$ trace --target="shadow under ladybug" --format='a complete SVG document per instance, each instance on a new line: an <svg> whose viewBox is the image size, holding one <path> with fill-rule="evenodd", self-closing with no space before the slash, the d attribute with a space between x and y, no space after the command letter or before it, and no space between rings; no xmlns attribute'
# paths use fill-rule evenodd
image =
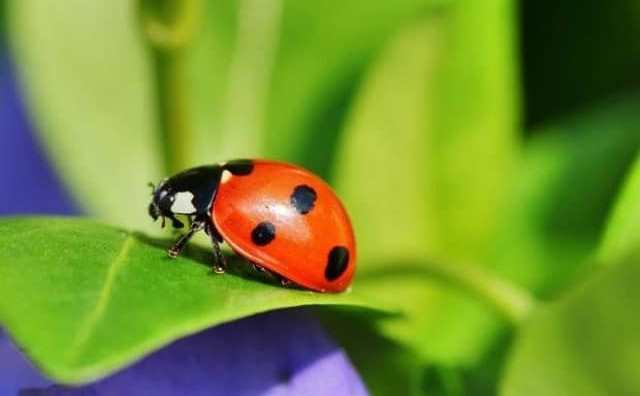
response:
<svg viewBox="0 0 640 396"><path fill-rule="evenodd" d="M262 269L257 265L235 254L222 252L227 264L225 274L242 278L248 280L254 281L273 286L284 286L288 288L302 290L304 289L272 272ZM197 244L190 244L181 252L181 256L208 268L212 268L211 259L211 250ZM134 232L132 236L143 244L164 249L167 246L172 244L172 240L168 238L157 238L138 232ZM211 276L218 276L218 273L212 271ZM167 260L172 260L172 257L165 256Z"/></svg>

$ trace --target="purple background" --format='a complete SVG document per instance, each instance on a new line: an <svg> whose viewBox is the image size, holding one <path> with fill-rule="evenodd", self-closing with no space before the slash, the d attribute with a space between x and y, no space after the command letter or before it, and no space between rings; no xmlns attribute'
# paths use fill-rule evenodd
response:
<svg viewBox="0 0 640 396"><path fill-rule="evenodd" d="M367 395L365 388L343 350L332 341L313 317L305 310L284 310L256 316L207 330L179 341L147 357L130 367L95 384L73 389L53 385L41 376L25 359L7 337L0 333L0 395L14 395L21 390L23 395L122 395L131 394L182 395ZM71 215L80 213L49 164L33 133L14 78L14 71L9 61L0 55L0 215L25 214L56 214Z"/></svg>
<svg viewBox="0 0 640 396"><path fill-rule="evenodd" d="M69 196L63 189L59 180L48 165L46 157L38 146L31 131L31 127L17 91L16 82L12 77L13 71L11 65L7 59L0 54L0 211L0 215L23 213L71 214L78 213Z"/></svg>

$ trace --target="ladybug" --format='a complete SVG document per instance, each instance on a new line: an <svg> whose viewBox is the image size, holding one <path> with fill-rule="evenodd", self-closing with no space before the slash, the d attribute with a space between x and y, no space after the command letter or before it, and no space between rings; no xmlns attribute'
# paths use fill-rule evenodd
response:
<svg viewBox="0 0 640 396"><path fill-rule="evenodd" d="M284 284L292 283L301 287L321 292L342 292L350 285L356 266L356 255L354 234L349 217L339 199L329 186L319 177L300 167L277 161L240 159L218 164L191 168L166 179L153 189L153 197L148 210L154 221L161 217L163 228L167 217L175 228L183 228L184 224L175 215L187 215L190 221L188 229L167 252L171 258L177 257L194 234L203 229L210 237L214 254L214 270L219 273L225 272L226 263L219 246L225 241L236 253L245 258L257 269L280 278Z"/></svg>

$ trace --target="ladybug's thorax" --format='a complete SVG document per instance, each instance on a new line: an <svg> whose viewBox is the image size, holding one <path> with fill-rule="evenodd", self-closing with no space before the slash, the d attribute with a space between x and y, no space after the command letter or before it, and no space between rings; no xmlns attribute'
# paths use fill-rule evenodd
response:
<svg viewBox="0 0 640 396"><path fill-rule="evenodd" d="M250 160L235 160L222 164L201 166L188 169L162 181L153 191L153 197L148 209L149 214L155 221L158 217L165 218L171 219L175 228L182 228L183 224L175 218L176 214L202 218L210 216L211 209L220 185L223 174L244 175L249 174L253 166Z"/></svg>
<svg viewBox="0 0 640 396"><path fill-rule="evenodd" d="M207 216L219 186L222 169L220 165L209 165L189 169L164 180L154 189L152 201L149 206L149 214L155 220L159 217L172 219L175 228L182 228L182 223L176 219L175 215L198 216Z"/></svg>

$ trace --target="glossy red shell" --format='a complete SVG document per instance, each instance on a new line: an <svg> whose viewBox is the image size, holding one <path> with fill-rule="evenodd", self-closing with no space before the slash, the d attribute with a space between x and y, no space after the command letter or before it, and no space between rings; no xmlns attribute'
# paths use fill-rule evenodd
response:
<svg viewBox="0 0 640 396"><path fill-rule="evenodd" d="M299 285L316 291L341 292L350 285L356 266L356 251L354 235L348 215L339 199L327 183L307 170L285 163L255 159L251 173L244 175L223 175L212 209L213 222L225 241L239 254ZM317 193L313 208L304 215L292 204L291 198L296 186L309 186ZM326 277L332 249L336 247L349 251L346 267L337 278ZM263 246L258 246L252 238L252 233L261 222L269 222L275 227L275 238Z"/></svg>

